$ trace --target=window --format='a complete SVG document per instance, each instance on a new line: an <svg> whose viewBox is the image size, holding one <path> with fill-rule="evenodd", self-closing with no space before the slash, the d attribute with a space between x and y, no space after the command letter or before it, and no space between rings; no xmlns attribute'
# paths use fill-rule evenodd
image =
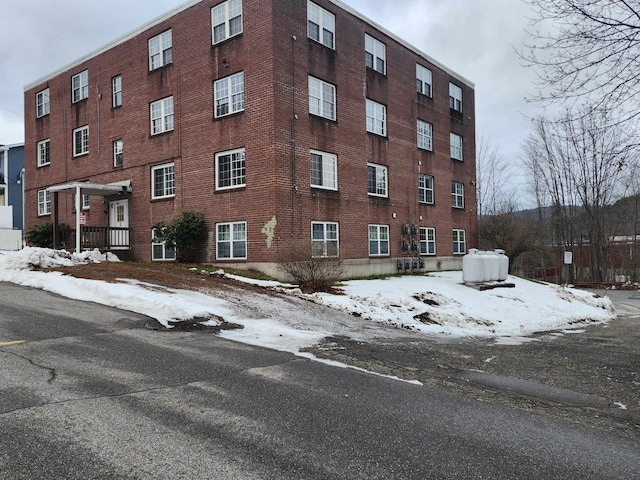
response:
<svg viewBox="0 0 640 480"><path fill-rule="evenodd" d="M39 190L38 193L38 214L39 216L43 215L47 215L51 213L51 201L50 192L47 190Z"/></svg>
<svg viewBox="0 0 640 480"><path fill-rule="evenodd" d="M457 208L464 208L464 186L462 183L453 181L451 184L452 207Z"/></svg>
<svg viewBox="0 0 640 480"><path fill-rule="evenodd" d="M416 64L416 88L418 92L429 97L433 96L432 95L432 72L428 69L419 64Z"/></svg>
<svg viewBox="0 0 640 480"><path fill-rule="evenodd" d="M150 104L151 126L151 134L154 135L173 130L173 122L174 118L173 111L173 97L168 97L164 99L156 101Z"/></svg>
<svg viewBox="0 0 640 480"><path fill-rule="evenodd" d="M369 163L367 167L368 169L368 195L387 197L387 167L385 166Z"/></svg>
<svg viewBox="0 0 640 480"><path fill-rule="evenodd" d="M82 194L81 197L81 208L82 210L86 210L90 209L90 195L86 194ZM76 200L76 196L74 193L72 196L73 207L75 211Z"/></svg>
<svg viewBox="0 0 640 480"><path fill-rule="evenodd" d="M386 49L385 44L366 34L365 35L365 62L366 66L375 70L382 74L386 74Z"/></svg>
<svg viewBox="0 0 640 480"><path fill-rule="evenodd" d="M315 257L337 257L339 252L338 223L332 222L312 222L312 255Z"/></svg>
<svg viewBox="0 0 640 480"><path fill-rule="evenodd" d="M465 235L465 230L455 229L453 231L453 254L463 254L466 252Z"/></svg>
<svg viewBox="0 0 640 480"><path fill-rule="evenodd" d="M337 190L337 156L329 153L311 150L310 153L310 164L311 178L310 183L311 187Z"/></svg>
<svg viewBox="0 0 640 480"><path fill-rule="evenodd" d="M236 150L219 153L215 155L216 185L217 190L241 187L246 186L245 148Z"/></svg>
<svg viewBox="0 0 640 480"><path fill-rule="evenodd" d="M89 126L87 125L73 130L73 157L86 154L89 152Z"/></svg>
<svg viewBox="0 0 640 480"><path fill-rule="evenodd" d="M89 89L88 88L88 70L86 70L72 77L72 102L75 103L87 98L88 98Z"/></svg>
<svg viewBox="0 0 640 480"><path fill-rule="evenodd" d="M151 71L172 63L172 30L168 30L148 40L149 59L149 70Z"/></svg>
<svg viewBox="0 0 640 480"><path fill-rule="evenodd" d="M312 2L308 0L307 4L308 22L308 37L332 49L335 48L334 42L335 30L335 16L331 13Z"/></svg>
<svg viewBox="0 0 640 480"><path fill-rule="evenodd" d="M152 193L152 199L163 198L173 196L175 195L175 175L174 170L175 168L174 163L153 167L151 171Z"/></svg>
<svg viewBox="0 0 640 480"><path fill-rule="evenodd" d="M119 167L123 165L123 140L120 139L113 142L113 161L114 167Z"/></svg>
<svg viewBox="0 0 640 480"><path fill-rule="evenodd" d="M216 44L236 35L242 33L242 0L228 0L212 9L212 28L213 44Z"/></svg>
<svg viewBox="0 0 640 480"><path fill-rule="evenodd" d="M152 232L152 260L157 261L168 261L175 260L176 256L175 248L167 248L165 242L160 242L157 238L157 234L161 233L154 229Z"/></svg>
<svg viewBox="0 0 640 480"><path fill-rule="evenodd" d="M434 204L434 180L433 176L423 174L419 174L419 202L421 203Z"/></svg>
<svg viewBox="0 0 640 480"><path fill-rule="evenodd" d="M214 86L215 105L216 107L215 116L219 117L244 110L244 73L240 72L228 77L215 81Z"/></svg>
<svg viewBox="0 0 640 480"><path fill-rule="evenodd" d="M435 229L430 227L422 227L419 229L420 247L420 253L423 255L435 255L436 250L435 237Z"/></svg>
<svg viewBox="0 0 640 480"><path fill-rule="evenodd" d="M432 151L432 129L433 131L432 124L418 119L417 122L417 142L418 148L426 150Z"/></svg>
<svg viewBox="0 0 640 480"><path fill-rule="evenodd" d="M458 86L452 83L449 83L449 104L450 108L459 112L462 112L462 89Z"/></svg>
<svg viewBox="0 0 640 480"><path fill-rule="evenodd" d="M389 255L389 227L386 225L369 225L369 256L382 256Z"/></svg>
<svg viewBox="0 0 640 480"><path fill-rule="evenodd" d="M50 164L50 138L42 141L38 142L37 147L37 166L40 167Z"/></svg>
<svg viewBox="0 0 640 480"><path fill-rule="evenodd" d="M247 226L246 222L237 222L235 223L223 223L217 224L216 235L217 235L216 242L216 259L247 259Z"/></svg>
<svg viewBox="0 0 640 480"><path fill-rule="evenodd" d="M122 77L119 75L112 78L112 105L114 108L118 107L122 105Z"/></svg>
<svg viewBox="0 0 640 480"><path fill-rule="evenodd" d="M50 112L50 92L49 88L48 88L36 94L36 114L37 118L39 118L49 114Z"/></svg>
<svg viewBox="0 0 640 480"><path fill-rule="evenodd" d="M463 140L461 136L454 133L450 133L450 152L451 158L462 161L463 159L463 155L462 142Z"/></svg>
<svg viewBox="0 0 640 480"><path fill-rule="evenodd" d="M336 97L335 86L313 77L309 76L308 78L309 98L309 111L311 114L321 116L332 120L336 120Z"/></svg>
<svg viewBox="0 0 640 480"><path fill-rule="evenodd" d="M368 99L366 101L366 128L368 132L374 133L382 136L386 136L386 106Z"/></svg>

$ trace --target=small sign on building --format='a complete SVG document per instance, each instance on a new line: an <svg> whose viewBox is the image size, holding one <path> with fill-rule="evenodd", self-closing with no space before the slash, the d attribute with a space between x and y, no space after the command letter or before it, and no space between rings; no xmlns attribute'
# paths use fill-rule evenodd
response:
<svg viewBox="0 0 640 480"><path fill-rule="evenodd" d="M86 212L80 212L79 215L79 224L82 225L86 225Z"/></svg>

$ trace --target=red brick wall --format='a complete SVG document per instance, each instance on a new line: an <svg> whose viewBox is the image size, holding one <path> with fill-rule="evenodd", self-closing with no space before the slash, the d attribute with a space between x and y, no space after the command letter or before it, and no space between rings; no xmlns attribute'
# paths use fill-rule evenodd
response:
<svg viewBox="0 0 640 480"><path fill-rule="evenodd" d="M130 197L130 220L135 257L150 260L150 225L157 220L170 220L185 208L204 212L209 230L214 231L216 222L247 221L248 230L248 261L273 261L279 249L287 248L291 240L309 242L312 221L335 221L340 223L340 250L342 258L368 258L368 223L390 225L391 256L400 256L402 223L436 227L437 254L451 255L451 228L466 229L468 247L473 247L476 229L475 194L471 181L475 179L474 90L457 81L463 89L464 114L455 119L449 114L448 97L449 74L421 59L433 72L433 99L425 98L415 92L415 64L420 56L326 0L315 2L336 14L336 51L327 48L307 38L306 2L289 0L243 0L243 34L218 45L211 46L211 9L219 0L206 0L92 58L25 91L25 119L26 206L27 226L52 218L37 216L37 191L55 184L86 179L100 183L132 179L133 192ZM245 111L220 119L214 118L213 81L240 71L245 73ZM215 192L214 153L245 147L247 187ZM337 85L337 121L330 121L308 114L308 74ZM338 192L331 192L310 188L309 148L338 154ZM173 63L156 71L148 72L148 38L172 28ZM177 186L174 199L151 200L151 167L174 161ZM171 95L174 99L174 131L150 136L149 103ZM366 69L364 63L364 32L387 44L387 76ZM388 165L390 198L375 198L367 195L367 161ZM365 97L387 105L387 138L365 132ZM418 205L417 172L435 175L435 198L434 206ZM416 118L434 123L434 153L421 151L416 147ZM71 104L71 76L89 68L89 98L77 104ZM72 129L85 125L90 127L90 154L72 157ZM89 225L108 225L107 206L100 197L93 197L88 219ZM35 94L48 86L51 92L51 115L35 119ZM451 209L450 186L452 178L465 184L465 211ZM51 137L51 165L36 169L36 142ZM449 159L449 131L464 136L464 162ZM111 108L111 77L122 74L123 107ZM124 140L124 166L113 168L112 142L118 138ZM263 227L274 215L278 223L272 249L267 251ZM70 196L61 194L60 221L74 224Z"/></svg>

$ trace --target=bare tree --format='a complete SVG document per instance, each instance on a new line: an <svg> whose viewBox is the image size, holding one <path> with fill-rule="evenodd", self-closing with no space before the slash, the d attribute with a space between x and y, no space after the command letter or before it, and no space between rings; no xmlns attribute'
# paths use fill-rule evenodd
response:
<svg viewBox="0 0 640 480"><path fill-rule="evenodd" d="M480 241L484 248L489 249L498 248L503 249L510 260L510 269L520 256L526 253L535 252L540 250L539 236L535 219L518 211L515 203L503 202L498 212L483 216L479 221L479 233Z"/></svg>
<svg viewBox="0 0 640 480"><path fill-rule="evenodd" d="M602 281L602 262L610 233L607 229L605 207L617 199L622 193L620 189L625 175L634 174L636 169L633 143L624 127L619 125L602 130L602 124L610 121L610 111L590 108L573 115L569 110L553 121L543 118L535 119L533 131L525 142L525 153L530 176L536 180L534 184L539 206L551 206L551 227L554 243L571 250L575 245L588 245L590 277L592 281Z"/></svg>
<svg viewBox="0 0 640 480"><path fill-rule="evenodd" d="M476 159L476 165L477 171L476 175L477 185L476 189L478 205L478 215L480 219L486 214L490 215L498 213L501 209L501 205L513 199L512 190L508 173L508 165L497 147L491 144L487 138L482 136L478 144Z"/></svg>
<svg viewBox="0 0 640 480"><path fill-rule="evenodd" d="M640 88L640 2L636 0L523 0L531 6L535 16L530 31L530 40L518 53L527 65L534 68L538 77L540 90L533 100L559 102L569 106L579 104L590 104L599 110L606 109L617 114L609 117L609 121L619 122L639 115L638 92Z"/></svg>

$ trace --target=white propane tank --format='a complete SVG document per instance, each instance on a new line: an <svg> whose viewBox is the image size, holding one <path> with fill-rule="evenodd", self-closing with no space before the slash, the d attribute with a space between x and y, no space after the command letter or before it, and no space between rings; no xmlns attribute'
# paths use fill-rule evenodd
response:
<svg viewBox="0 0 640 480"><path fill-rule="evenodd" d="M490 251L481 251L479 252L483 259L484 263L484 275L483 273L484 282L488 282L497 280L498 271L496 261L497 259L494 254Z"/></svg>
<svg viewBox="0 0 640 480"><path fill-rule="evenodd" d="M499 261L499 270L498 281L503 281L507 280L508 276L509 264L509 258L505 255L505 251L501 249L496 249L495 252L497 254Z"/></svg>
<svg viewBox="0 0 640 480"><path fill-rule="evenodd" d="M477 249L469 249L469 251L463 258L463 283L480 283L484 281L484 260L483 256L479 255Z"/></svg>

